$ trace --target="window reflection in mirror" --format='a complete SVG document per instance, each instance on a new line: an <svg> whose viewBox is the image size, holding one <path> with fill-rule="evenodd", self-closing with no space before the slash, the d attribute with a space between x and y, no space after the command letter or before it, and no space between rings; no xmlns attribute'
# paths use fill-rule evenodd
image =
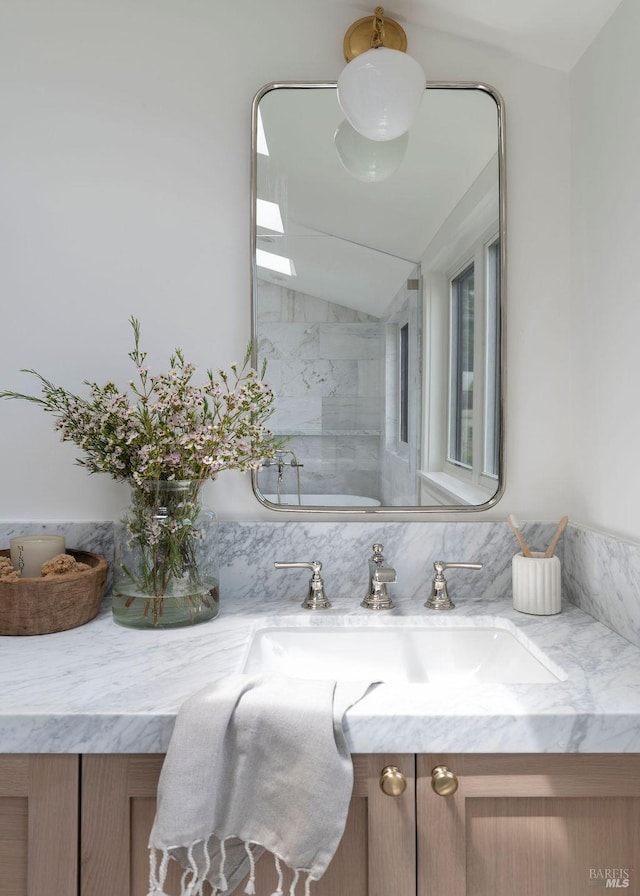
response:
<svg viewBox="0 0 640 896"><path fill-rule="evenodd" d="M448 414L449 424L449 438L448 461L457 466L471 469L473 465L474 371L474 355L475 269L472 265L451 280L449 381L450 381Z"/></svg>
<svg viewBox="0 0 640 896"><path fill-rule="evenodd" d="M504 142L502 101L490 87L467 84L429 84L419 117L394 165L378 180L366 176L380 153L363 151L359 164L345 164L344 124L333 84L267 85L254 101L252 216L253 334L257 366L267 361L267 378L278 396L271 427L286 440L287 455L257 471L253 486L259 500L289 510L311 508L375 512L386 509L419 511L480 509L495 503L502 491L502 344L504 294Z"/></svg>
<svg viewBox="0 0 640 896"><path fill-rule="evenodd" d="M399 395L398 399L399 415L399 441L405 445L408 445L409 437L408 433L409 429L408 421L409 417L409 324L405 323L400 329L399 333L400 337L399 342Z"/></svg>

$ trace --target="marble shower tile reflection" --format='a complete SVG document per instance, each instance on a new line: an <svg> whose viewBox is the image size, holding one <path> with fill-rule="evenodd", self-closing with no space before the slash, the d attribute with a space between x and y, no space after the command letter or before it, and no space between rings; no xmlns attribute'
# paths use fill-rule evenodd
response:
<svg viewBox="0 0 640 896"><path fill-rule="evenodd" d="M288 290L286 304L283 309L283 320L291 322L325 322L328 318L328 307L329 303L322 299L310 295L297 292L293 290Z"/></svg>
<svg viewBox="0 0 640 896"><path fill-rule="evenodd" d="M356 462L361 469L371 470L372 469L379 471L380 463L380 459L381 441L379 435L366 436L353 437L352 443L355 447L356 458Z"/></svg>
<svg viewBox="0 0 640 896"><path fill-rule="evenodd" d="M327 323L355 323L376 321L370 315L345 306L305 294L290 291L290 296L286 315L284 319L298 322L307 321Z"/></svg>
<svg viewBox="0 0 640 896"><path fill-rule="evenodd" d="M317 324L293 323L266 323L260 326L260 336L258 348L258 357L269 361L295 358L308 360L319 358L319 329Z"/></svg>
<svg viewBox="0 0 640 896"><path fill-rule="evenodd" d="M267 362L263 379L272 389L276 397L282 394L282 366L284 362L276 359L272 359Z"/></svg>
<svg viewBox="0 0 640 896"><path fill-rule="evenodd" d="M346 359L377 360L380 356L380 329L378 324L342 324L336 325L326 324L319 327L319 349L320 357L335 359Z"/></svg>
<svg viewBox="0 0 640 896"><path fill-rule="evenodd" d="M356 463L356 448L354 436L346 436L336 435L334 436L328 436L323 439L322 453L321 457L324 464L329 465L338 463L350 465Z"/></svg>
<svg viewBox="0 0 640 896"><path fill-rule="evenodd" d="M364 312L297 291L288 287L270 282L259 277L257 284L260 296L258 319L260 323L265 321L298 322L343 322L347 323L376 322L376 318Z"/></svg>
<svg viewBox="0 0 640 896"><path fill-rule="evenodd" d="M379 454L380 440L378 434L357 436L339 434L332 437L325 437L322 452L322 461L327 464L334 464L338 461L346 469L352 470L373 471L378 472L379 466Z"/></svg>
<svg viewBox="0 0 640 896"><path fill-rule="evenodd" d="M273 366L278 365L279 381L280 385L276 393L277 397L306 396L330 396L356 393L358 380L356 360L342 360L332 361L323 359L307 360L276 360L267 366L268 372Z"/></svg>
<svg viewBox="0 0 640 896"><path fill-rule="evenodd" d="M269 428L278 434L291 435L320 435L322 431L322 403L323 399L319 396L305 397L281 397L276 400L274 413L269 420Z"/></svg>
<svg viewBox="0 0 640 896"><path fill-rule="evenodd" d="M384 394L384 386L382 380L382 372L383 368L380 360L359 360L357 363L357 396L381 398Z"/></svg>
<svg viewBox="0 0 640 896"><path fill-rule="evenodd" d="M336 433L347 432L359 435L366 434L370 435L379 433L381 424L381 410L379 398L360 398L353 396L327 397L322 399L322 431Z"/></svg>
<svg viewBox="0 0 640 896"><path fill-rule="evenodd" d="M282 295L283 291L282 287L264 280L258 279L257 283L260 293L260 305L258 315L258 319L261 324L270 321L282 321Z"/></svg>
<svg viewBox="0 0 640 896"><path fill-rule="evenodd" d="M308 461L321 460L326 439L320 435L297 435L291 437L287 442L286 447L294 451L299 461L304 462Z"/></svg>

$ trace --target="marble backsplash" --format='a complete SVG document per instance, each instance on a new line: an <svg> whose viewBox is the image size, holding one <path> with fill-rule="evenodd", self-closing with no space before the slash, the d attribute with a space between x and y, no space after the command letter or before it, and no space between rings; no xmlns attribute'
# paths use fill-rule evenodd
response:
<svg viewBox="0 0 640 896"><path fill-rule="evenodd" d="M297 522L251 523L227 522L221 528L221 588L238 599L255 594L257 588L263 592L267 601L271 594L291 597L292 608L305 597L309 577L305 570L275 570L273 561L321 561L326 593L330 597L353 598L355 606L364 598L368 585L368 562L374 543L382 543L387 564L396 568L398 581L390 590L399 596L415 599L417 613L429 594L434 573L433 564L436 560L484 563L483 570L451 570L448 574L452 598L462 601L470 594L500 595L510 588L512 556L519 548L507 523L367 522ZM533 547L545 547L553 532L553 525L529 527L526 533Z"/></svg>
<svg viewBox="0 0 640 896"><path fill-rule="evenodd" d="M511 593L511 559L519 548L509 527L505 522L274 522L248 522L220 521L220 582L223 605L233 612L243 600L260 592L266 605L276 596L290 597L293 611L305 596L309 577L305 570L275 570L273 561L321 561L327 596L353 599L356 606L367 590L368 562L374 542L382 542L387 563L397 569L398 580L391 593L416 600L416 612L420 612L429 593L435 560L483 562L483 570L451 570L448 576L450 594L457 603L473 596L499 597ZM563 596L631 642L640 647L640 546L569 524L556 551L563 563ZM56 532L65 534L67 547L92 551L113 559L113 531L111 522L0 523L0 547L7 548L12 535ZM532 550L544 550L553 535L555 524L527 523L522 528Z"/></svg>
<svg viewBox="0 0 640 896"><path fill-rule="evenodd" d="M634 644L640 647L640 545L574 525L569 525L564 536L564 574L563 583L564 593L571 602Z"/></svg>

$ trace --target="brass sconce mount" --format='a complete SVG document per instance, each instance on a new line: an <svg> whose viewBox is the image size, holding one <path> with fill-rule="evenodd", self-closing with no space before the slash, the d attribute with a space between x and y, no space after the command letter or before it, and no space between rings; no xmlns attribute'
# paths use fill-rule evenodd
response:
<svg viewBox="0 0 640 896"><path fill-rule="evenodd" d="M369 16L359 19L351 25L344 36L343 49L345 59L349 62L357 56L371 49L382 46L404 52L407 48L407 39L404 30L394 19L383 17L384 11L383 7L377 6L373 17Z"/></svg>

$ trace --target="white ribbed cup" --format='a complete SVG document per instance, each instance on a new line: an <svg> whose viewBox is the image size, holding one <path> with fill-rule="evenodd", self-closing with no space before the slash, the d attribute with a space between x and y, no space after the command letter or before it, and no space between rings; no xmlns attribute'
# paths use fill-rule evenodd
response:
<svg viewBox="0 0 640 896"><path fill-rule="evenodd" d="M557 555L546 559L542 553L533 552L533 557L526 557L520 553L514 556L512 562L512 584L514 609L524 613L539 615L552 615L561 612L561 564Z"/></svg>

